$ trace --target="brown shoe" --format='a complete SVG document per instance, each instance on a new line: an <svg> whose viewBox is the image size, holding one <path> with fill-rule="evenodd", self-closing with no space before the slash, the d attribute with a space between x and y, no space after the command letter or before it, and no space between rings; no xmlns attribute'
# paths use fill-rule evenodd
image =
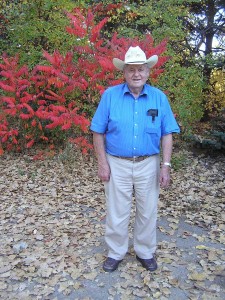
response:
<svg viewBox="0 0 225 300"><path fill-rule="evenodd" d="M146 270L151 271L155 271L157 268L157 263L154 257L150 259L142 259L136 255L136 259L141 262L142 265Z"/></svg>
<svg viewBox="0 0 225 300"><path fill-rule="evenodd" d="M103 265L103 270L106 272L112 272L116 270L119 264L122 260L116 260L112 258L108 257L105 261Z"/></svg>

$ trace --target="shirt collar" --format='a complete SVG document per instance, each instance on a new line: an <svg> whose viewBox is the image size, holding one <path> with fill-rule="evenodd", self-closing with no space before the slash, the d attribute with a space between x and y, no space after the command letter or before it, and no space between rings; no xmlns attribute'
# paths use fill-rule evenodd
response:
<svg viewBox="0 0 225 300"><path fill-rule="evenodd" d="M129 93L130 95L130 91L128 87L127 83L125 83L124 88L123 94ZM140 96L143 95L147 95L147 92L146 83L143 88L141 94L140 92Z"/></svg>

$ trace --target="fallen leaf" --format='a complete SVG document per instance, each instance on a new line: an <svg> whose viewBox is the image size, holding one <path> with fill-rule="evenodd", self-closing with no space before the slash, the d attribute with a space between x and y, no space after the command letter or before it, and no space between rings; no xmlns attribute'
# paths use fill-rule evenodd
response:
<svg viewBox="0 0 225 300"><path fill-rule="evenodd" d="M197 272L189 274L188 278L192 280L199 281L203 281L207 278L207 274L205 273L198 273Z"/></svg>

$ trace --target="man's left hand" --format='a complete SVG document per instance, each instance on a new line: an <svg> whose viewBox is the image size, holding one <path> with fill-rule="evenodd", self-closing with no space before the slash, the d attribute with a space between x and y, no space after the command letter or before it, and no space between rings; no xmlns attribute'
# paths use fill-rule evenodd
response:
<svg viewBox="0 0 225 300"><path fill-rule="evenodd" d="M160 186L163 188L167 188L169 186L170 182L170 167L168 166L162 166L160 172Z"/></svg>

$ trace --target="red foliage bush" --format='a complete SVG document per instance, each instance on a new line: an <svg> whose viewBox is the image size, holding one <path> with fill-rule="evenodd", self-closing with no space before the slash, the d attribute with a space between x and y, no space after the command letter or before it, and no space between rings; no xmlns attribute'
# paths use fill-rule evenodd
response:
<svg viewBox="0 0 225 300"><path fill-rule="evenodd" d="M86 10L75 8L73 14L68 14L72 25L66 28L67 32L75 36L79 45L75 46L73 52L69 52L63 57L57 50L51 55L45 51L43 54L49 65L38 65L30 72L26 66L20 67L18 56L9 58L2 56L2 62L0 66L0 154L4 153L2 149L20 151L25 148L31 148L36 142L46 142L51 146L58 142L70 141L80 146L84 154L93 148L85 137L90 123L89 118L92 117L93 110L98 102L102 93L108 86L117 84L123 81L122 75L116 71L112 63L112 57L124 58L125 53L130 46L140 45L148 57L154 54L160 55L166 50L166 40L154 48L153 39L150 35L146 35L142 38L121 38L115 33L110 40L103 40L100 33L108 18L103 19L95 25L95 16L91 9ZM163 71L162 67L168 57L160 57L156 67L152 71L151 77L154 81ZM83 112L87 111L88 115Z"/></svg>

